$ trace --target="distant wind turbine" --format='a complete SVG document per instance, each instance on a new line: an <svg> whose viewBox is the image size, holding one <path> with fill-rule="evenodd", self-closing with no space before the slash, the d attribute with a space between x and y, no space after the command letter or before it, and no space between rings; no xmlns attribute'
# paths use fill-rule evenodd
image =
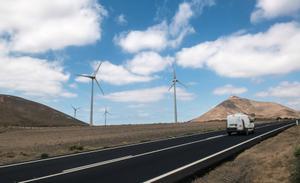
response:
<svg viewBox="0 0 300 183"><path fill-rule="evenodd" d="M81 108L79 107L77 107L77 108L73 106L70 106L73 108L74 112L74 118L76 118L77 111Z"/></svg>
<svg viewBox="0 0 300 183"><path fill-rule="evenodd" d="M107 115L111 115L112 114L108 112L107 108L106 107L104 112L105 122L105 127L107 124Z"/></svg>
<svg viewBox="0 0 300 183"><path fill-rule="evenodd" d="M91 79L92 86L91 87L91 100L90 115L90 126L93 126L93 105L94 95L93 97L94 93L94 81L95 81L99 88L102 94L104 95L104 93L96 77L97 74L101 65L102 65L102 62L100 62L97 68L94 72L93 74L89 75L81 74L77 76L88 78Z"/></svg>
<svg viewBox="0 0 300 183"><path fill-rule="evenodd" d="M173 67L173 78L172 83L169 89L169 92L173 87L174 101L174 121L175 123L179 122L177 120L177 105L176 90L176 84L178 83L183 86L186 87L183 83L178 80L176 76L176 72L174 66Z"/></svg>

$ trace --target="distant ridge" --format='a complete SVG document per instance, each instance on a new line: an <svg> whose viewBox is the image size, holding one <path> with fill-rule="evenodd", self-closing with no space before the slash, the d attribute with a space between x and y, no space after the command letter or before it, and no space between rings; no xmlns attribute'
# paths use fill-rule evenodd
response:
<svg viewBox="0 0 300 183"><path fill-rule="evenodd" d="M198 122L219 121L226 120L227 115L239 112L244 113L249 115L254 114L256 119L261 120L268 120L282 118L300 118L300 112L279 104L271 102L263 102L251 100L245 98L241 98L236 96L231 96L226 100L222 102L212 109L200 116L192 120L192 122Z"/></svg>
<svg viewBox="0 0 300 183"><path fill-rule="evenodd" d="M14 96L6 95L0 95L0 126L13 126L36 127L47 127L70 126L82 126L87 124L68 115L49 107L45 105L18 97Z"/></svg>

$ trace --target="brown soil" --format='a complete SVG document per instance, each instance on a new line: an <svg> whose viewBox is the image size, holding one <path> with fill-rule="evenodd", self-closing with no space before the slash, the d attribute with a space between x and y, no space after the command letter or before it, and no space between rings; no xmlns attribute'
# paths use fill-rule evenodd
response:
<svg viewBox="0 0 300 183"><path fill-rule="evenodd" d="M241 182L246 183L272 183L278 182L282 183L286 182L290 182L291 174L294 168L295 158L293 154L296 147L300 145L300 126L296 126L287 130L272 138L266 140L245 151L240 154L232 161L224 163L216 168L205 175L195 180L194 183L209 183L213 182L218 183L237 183Z"/></svg>
<svg viewBox="0 0 300 183"><path fill-rule="evenodd" d="M173 124L162 124L140 125L123 125L103 127L50 127L32 128L0 127L0 164L5 164L36 159L40 158L41 154L46 153L51 156L74 153L74 152L79 151L76 147L83 147L83 151L96 149L141 142L158 139L166 138L216 130L223 129L225 128L225 122L211 122L209 123L195 123Z"/></svg>

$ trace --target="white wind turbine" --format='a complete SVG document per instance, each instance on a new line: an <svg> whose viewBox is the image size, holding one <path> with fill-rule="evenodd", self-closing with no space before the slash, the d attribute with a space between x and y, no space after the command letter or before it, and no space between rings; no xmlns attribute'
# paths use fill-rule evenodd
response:
<svg viewBox="0 0 300 183"><path fill-rule="evenodd" d="M174 66L172 67L173 69L173 78L172 83L169 89L169 92L173 87L174 103L174 121L175 123L179 122L177 120L177 100L176 96L177 98L176 93L177 95L176 90L176 84L178 83L183 86L186 87L183 83L178 80L176 76L176 72Z"/></svg>
<svg viewBox="0 0 300 183"><path fill-rule="evenodd" d="M73 108L74 112L74 117L76 120L76 116L77 112L80 108L81 107L77 107L77 108L73 106L70 106Z"/></svg>
<svg viewBox="0 0 300 183"><path fill-rule="evenodd" d="M107 115L111 115L110 111L109 113L106 107L104 112L105 122L105 127L107 124Z"/></svg>
<svg viewBox="0 0 300 183"><path fill-rule="evenodd" d="M91 79L92 86L91 89L91 100L90 115L90 126L93 126L93 105L94 95L93 97L94 93L94 81L95 81L99 88L102 94L104 95L104 93L96 77L97 74L102 63L103 62L100 62L97 68L94 72L93 74L89 75L81 74L77 76L88 78Z"/></svg>

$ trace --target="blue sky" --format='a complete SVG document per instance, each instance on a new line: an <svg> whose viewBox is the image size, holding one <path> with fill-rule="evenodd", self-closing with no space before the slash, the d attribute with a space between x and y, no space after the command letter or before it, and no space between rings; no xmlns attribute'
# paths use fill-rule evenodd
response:
<svg viewBox="0 0 300 183"><path fill-rule="evenodd" d="M95 86L95 109L94 114L95 124L102 125L104 108L107 107L112 115L108 119L108 124L123 124L169 122L173 121L173 96L168 90L172 77L171 65L175 65L178 79L187 85L187 88L178 87L178 111L179 121L187 121L202 114L230 96L235 95L257 100L278 102L298 110L300 109L300 45L300 0L284 0L280 1L268 0L152 0L129 0L122 2L115 0L100 0L41 1L31 0L25 1L15 0L7 2L0 2L0 93L19 96L45 104L71 115L73 114L72 105L80 108L77 115L79 119L87 122L89 118L90 92L90 83L75 74L91 74L99 62L103 63L97 76L105 93L104 97Z"/></svg>

